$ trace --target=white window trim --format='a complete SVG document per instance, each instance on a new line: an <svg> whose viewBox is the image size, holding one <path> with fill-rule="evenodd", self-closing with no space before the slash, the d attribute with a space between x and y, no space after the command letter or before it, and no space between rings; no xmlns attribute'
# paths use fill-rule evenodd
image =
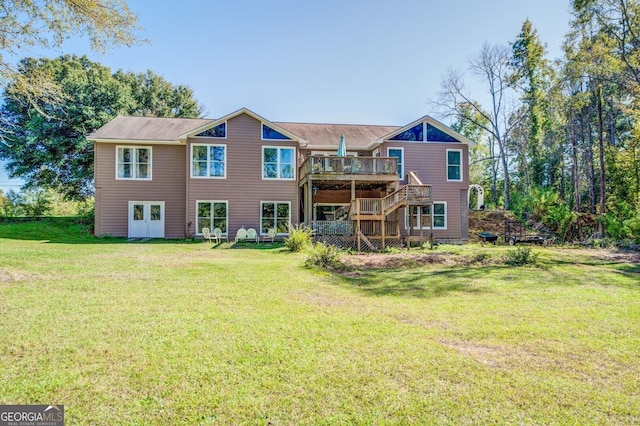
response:
<svg viewBox="0 0 640 426"><path fill-rule="evenodd" d="M289 204L289 212L288 223L291 223L291 217L292 213L291 208L291 201L267 201L261 199L260 204L259 230L260 235L267 235L268 230L262 230L262 217L263 205L269 203L276 204L274 211L276 212L276 216L275 219L277 220L277 204ZM278 233L275 235L282 236L287 236L290 234L288 233ZM277 230L277 221L275 225Z"/></svg>
<svg viewBox="0 0 640 426"><path fill-rule="evenodd" d="M153 153L152 146L126 145L116 145L115 156L115 180L134 181L152 181L153 159ZM149 149L149 177L145 178L131 177L118 177L119 153L119 149L129 148L134 150L141 149ZM133 166L132 173L133 174L137 175L137 168ZM134 162L133 165L138 164Z"/></svg>
<svg viewBox="0 0 640 426"><path fill-rule="evenodd" d="M193 137L197 139L214 139L218 140L227 139L228 129L228 125L227 121L224 121L224 122L216 124L217 125L210 127L213 128L220 126L218 125L225 124L225 135L224 137L208 136L200 136L194 135Z"/></svg>
<svg viewBox="0 0 640 426"><path fill-rule="evenodd" d="M229 205L228 200L196 200L195 205L195 236L202 236L203 234L198 232L198 218L199 220L198 211L198 203L209 203L211 204L216 203L225 203L227 208L226 207L226 212L227 230L221 234L228 237L229 223ZM213 232L214 227L209 229Z"/></svg>
<svg viewBox="0 0 640 426"><path fill-rule="evenodd" d="M445 171L447 179L447 182L461 182L464 180L463 167L463 151L460 149L447 149L446 152L446 171ZM449 179L448 168L449 168L448 155L449 152L459 152L460 154L460 179Z"/></svg>
<svg viewBox="0 0 640 426"><path fill-rule="evenodd" d="M194 179L227 179L227 144L218 144L196 143L192 143L190 150L190 177ZM210 176L210 162L209 155L211 153L207 150L207 176L194 176L194 170L193 165L194 161L193 156L193 146L203 146L210 147L215 146L224 148L224 176Z"/></svg>
<svg viewBox="0 0 640 426"><path fill-rule="evenodd" d="M262 180L275 181L296 181L296 172L297 164L296 160L297 156L296 147L274 146L262 145L262 151L261 172ZM293 170L292 178L283 178L279 177L273 178L265 177L264 170L265 157L264 154L265 149L278 149L277 162L277 166L278 174L280 174L280 150L285 149L293 150L293 162L292 166Z"/></svg>
<svg viewBox="0 0 640 426"><path fill-rule="evenodd" d="M392 157L390 154L390 150L398 150L402 152L401 172L399 176L399 180L401 181L405 181L405 164L404 147L388 147L387 150L387 157Z"/></svg>
<svg viewBox="0 0 640 426"><path fill-rule="evenodd" d="M436 204L440 204L444 205L444 226L440 227L434 226L433 231L442 230L447 230L447 226L448 222L447 217L448 216L447 203L446 201L434 201L431 206L431 216L433 216L433 210L434 210L433 206ZM409 230L409 215L411 215L410 208L405 208L405 229ZM413 226L412 229L417 230L423 229L424 230L429 230L432 228L429 226L427 226L420 228L420 226ZM411 206L414 207L423 207L421 206Z"/></svg>

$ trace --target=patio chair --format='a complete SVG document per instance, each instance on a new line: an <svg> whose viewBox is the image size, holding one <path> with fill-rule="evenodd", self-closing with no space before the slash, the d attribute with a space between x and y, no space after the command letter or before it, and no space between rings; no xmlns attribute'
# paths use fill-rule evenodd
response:
<svg viewBox="0 0 640 426"><path fill-rule="evenodd" d="M228 240L227 236L225 235L223 235L222 230L219 228L214 228L213 232L214 238L218 241L216 242L220 242L223 240Z"/></svg>
<svg viewBox="0 0 640 426"><path fill-rule="evenodd" d="M235 238L235 242L243 241L247 239L247 230L243 228L239 228L237 232Z"/></svg>
<svg viewBox="0 0 640 426"><path fill-rule="evenodd" d="M217 243L217 239L215 235L212 235L209 228L202 228L202 232L204 239L206 239L210 242L208 243L212 243L212 240L216 240Z"/></svg>
<svg viewBox="0 0 640 426"><path fill-rule="evenodd" d="M277 234L277 232L275 228L269 228L267 234L263 237L264 241L270 240L273 244L275 238Z"/></svg>
<svg viewBox="0 0 640 426"><path fill-rule="evenodd" d="M256 241L254 242L259 243L259 239L256 230L253 228L249 228L247 231L246 239Z"/></svg>

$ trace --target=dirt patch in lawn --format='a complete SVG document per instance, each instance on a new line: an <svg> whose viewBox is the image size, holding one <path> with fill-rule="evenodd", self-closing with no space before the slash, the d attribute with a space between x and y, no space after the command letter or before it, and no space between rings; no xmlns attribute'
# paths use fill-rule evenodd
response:
<svg viewBox="0 0 640 426"><path fill-rule="evenodd" d="M478 362L493 368L518 369L525 365L548 365L550 361L521 347L506 347L495 345L484 344L476 342L456 340L440 340L441 344L462 354Z"/></svg>
<svg viewBox="0 0 640 426"><path fill-rule="evenodd" d="M370 254L359 254L343 257L343 263L350 268L359 269L365 269L369 268L378 269L391 269L413 267L424 265L454 265L455 262L450 254L377 254L374 253Z"/></svg>
<svg viewBox="0 0 640 426"><path fill-rule="evenodd" d="M20 271L11 271L0 269L0 283L8 283L27 282L31 282L38 281L44 279L44 276L38 274Z"/></svg>

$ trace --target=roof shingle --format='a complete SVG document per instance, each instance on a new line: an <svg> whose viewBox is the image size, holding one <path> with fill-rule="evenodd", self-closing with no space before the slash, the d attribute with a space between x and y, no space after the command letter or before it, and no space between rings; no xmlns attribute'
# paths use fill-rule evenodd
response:
<svg viewBox="0 0 640 426"><path fill-rule="evenodd" d="M99 129L89 135L89 139L115 140L140 141L177 141L181 135L214 121L209 119L162 118L158 117L147 117L119 116L114 119Z"/></svg>

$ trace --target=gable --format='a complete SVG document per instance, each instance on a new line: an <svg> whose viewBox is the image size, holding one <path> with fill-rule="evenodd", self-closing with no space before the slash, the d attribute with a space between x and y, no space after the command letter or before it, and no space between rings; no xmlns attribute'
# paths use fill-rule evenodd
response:
<svg viewBox="0 0 640 426"><path fill-rule="evenodd" d="M475 146L475 143L449 127L428 116L425 116L393 132L378 140L379 144L385 140L389 141L412 142L441 143L462 143Z"/></svg>
<svg viewBox="0 0 640 426"><path fill-rule="evenodd" d="M268 140L295 141L305 146L307 142L305 140L272 122L266 119L246 108L242 108L216 120L213 120L206 124L200 127L182 135L183 140L190 137L207 135L214 131L209 132L209 130L219 126L235 118L244 115L252 118L262 124L260 134L256 135L257 139ZM225 137L227 136L228 128L225 124Z"/></svg>

